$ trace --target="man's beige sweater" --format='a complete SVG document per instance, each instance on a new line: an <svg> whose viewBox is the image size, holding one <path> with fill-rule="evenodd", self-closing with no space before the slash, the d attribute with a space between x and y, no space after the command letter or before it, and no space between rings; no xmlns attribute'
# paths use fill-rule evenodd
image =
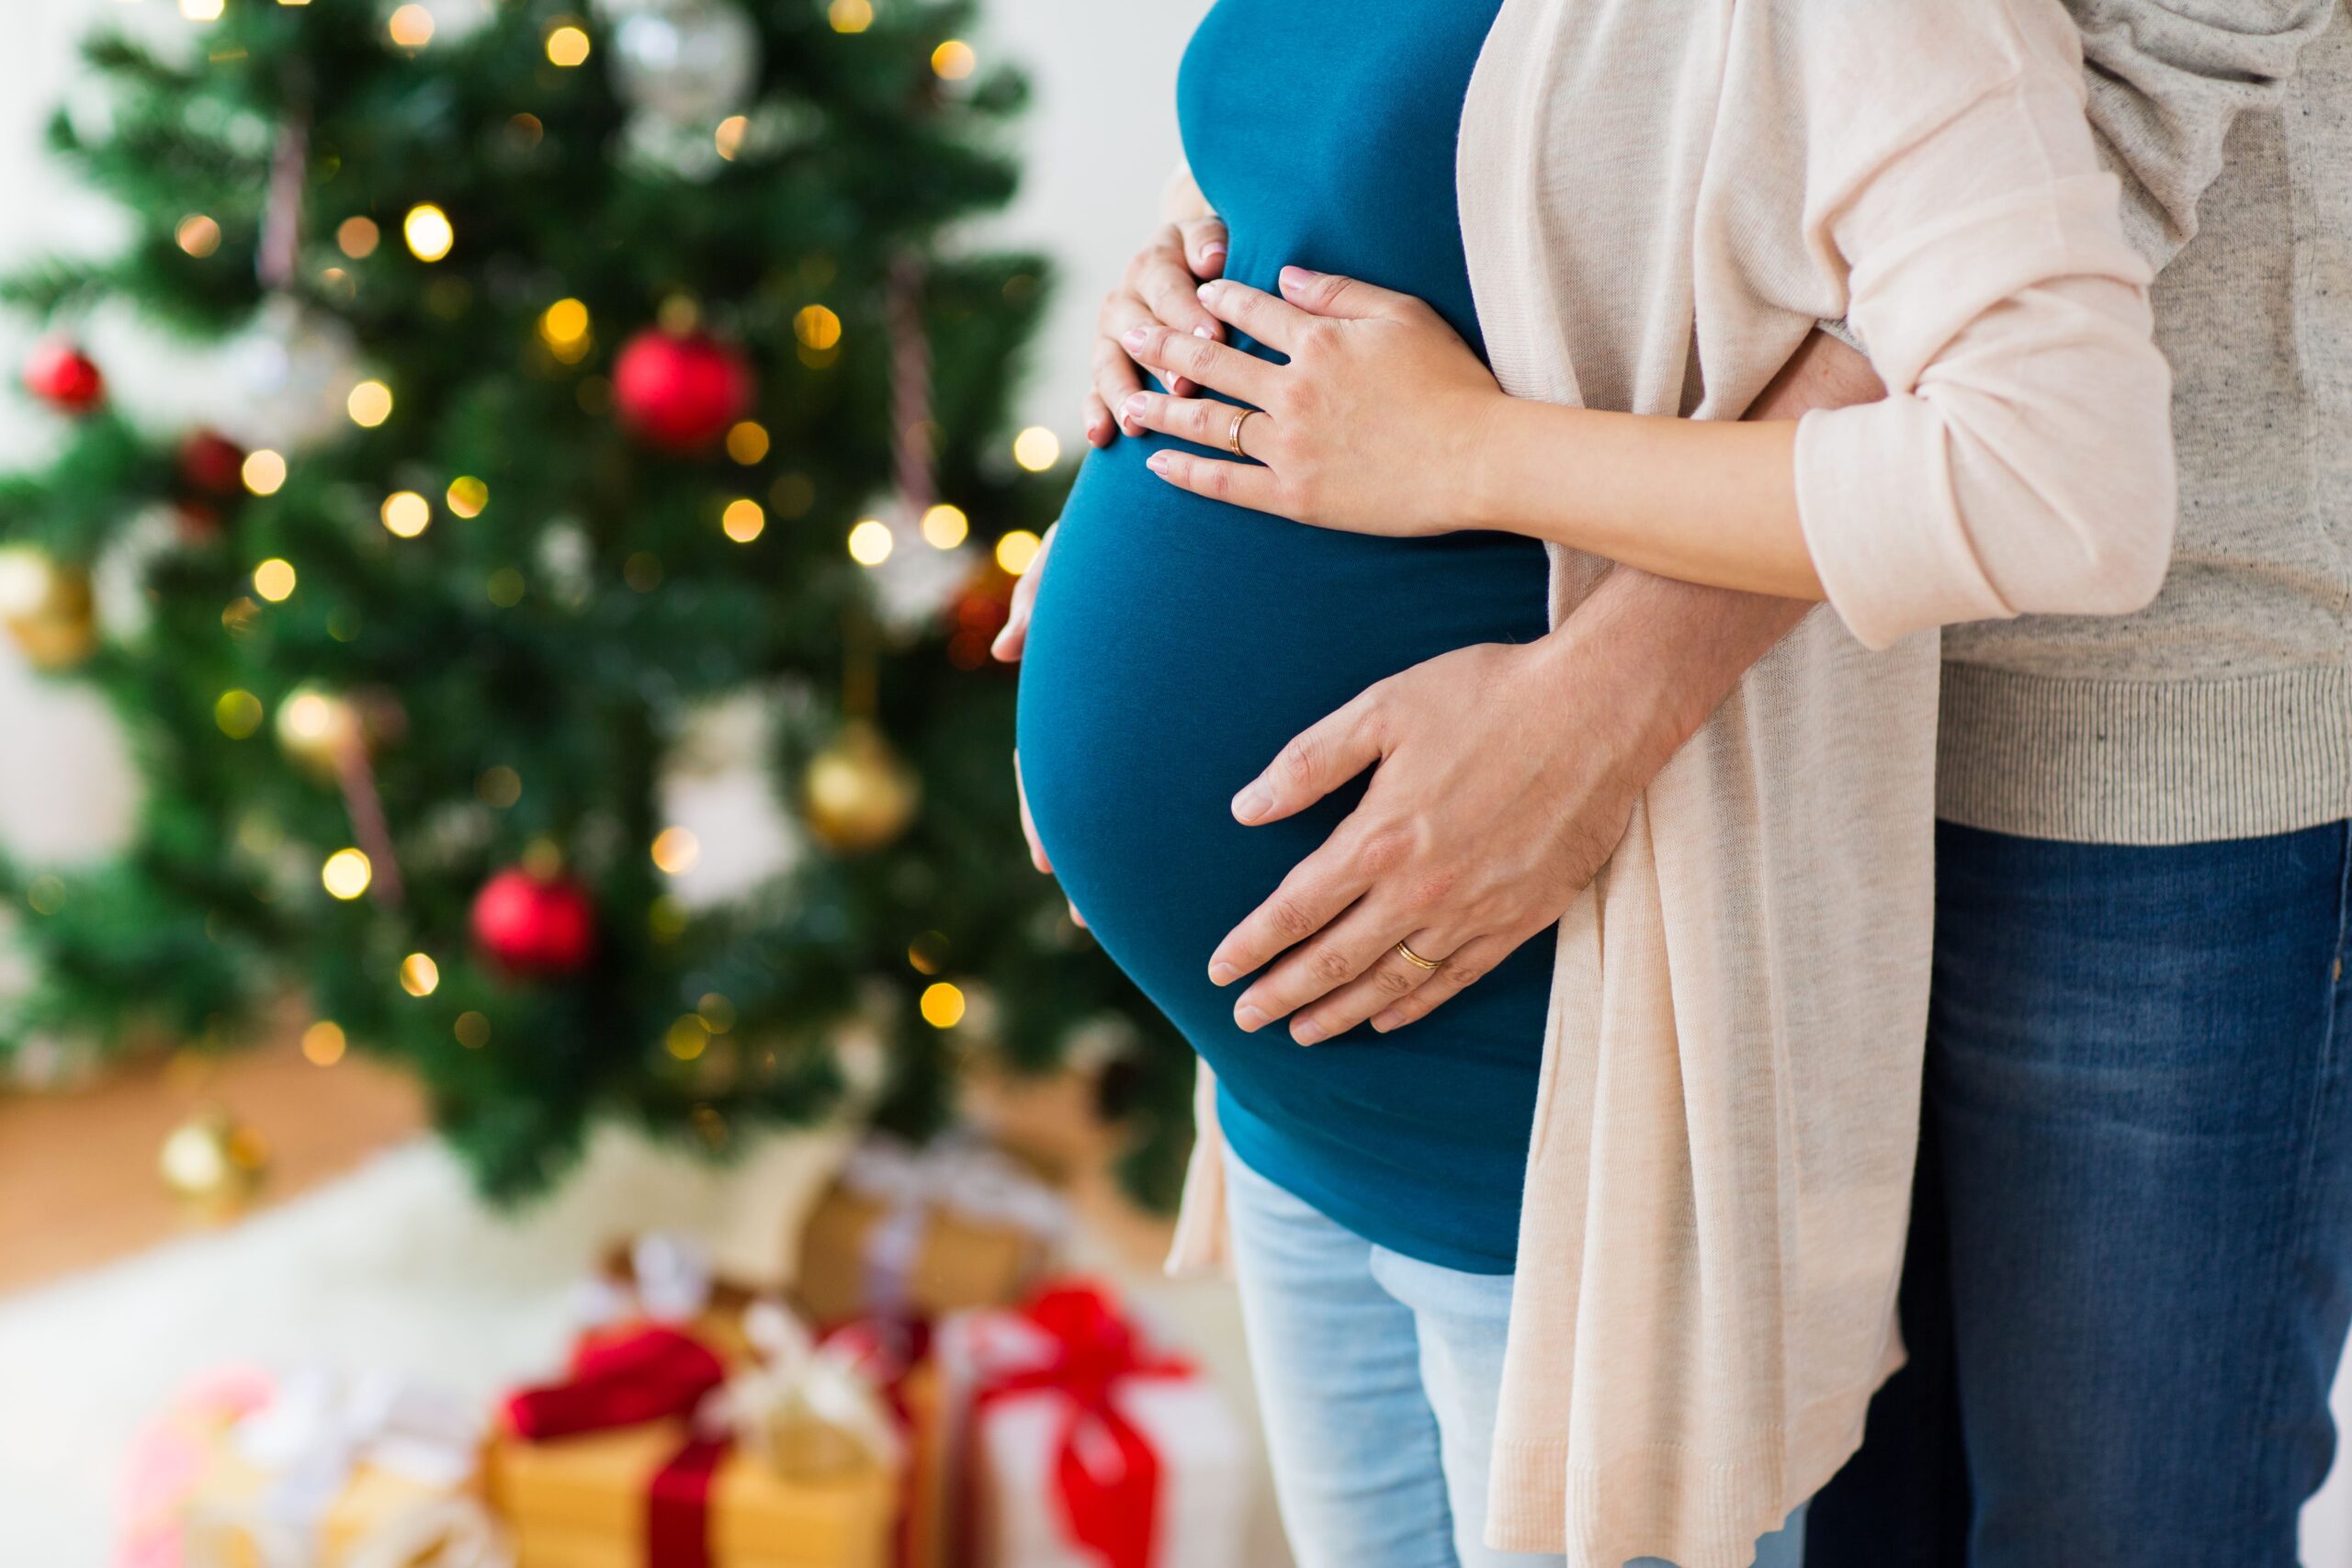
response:
<svg viewBox="0 0 2352 1568"><path fill-rule="evenodd" d="M1604 1568L1649 1553L1688 1568L1746 1568L1755 1544L1852 1452L1871 1391L1900 1357L1892 1314L1907 1213L1929 971L1939 625L1992 615L2133 609L2153 595L2170 540L2174 497L2166 370L2152 342L2145 261L2128 245L2085 118L2081 42L2057 0L1505 0L1470 85L1457 165L1464 248L1495 374L1513 396L1668 416L1736 419L1821 319L1851 313L1890 391L1881 403L1807 416L1795 441L1800 514L1830 600L1759 664L1648 789L1611 865L1563 918L1529 1161L1493 1472L1488 1543ZM1186 1263L1214 1255L1221 1228L1215 1122L1207 1108L1177 1250ZM1570 618L1608 563L1555 550L1553 615Z"/></svg>
<svg viewBox="0 0 2352 1568"><path fill-rule="evenodd" d="M1938 811L1955 822L2028 836L2128 844L2163 844L2281 832L2352 816L2352 16L2338 0L2069 0L2086 41L2091 116L2105 163L2122 176L2126 233L2162 271L2153 293L2158 342L2173 366L2181 510L2171 574L2154 605L2122 619L2035 616L1956 627L1946 635Z"/></svg>

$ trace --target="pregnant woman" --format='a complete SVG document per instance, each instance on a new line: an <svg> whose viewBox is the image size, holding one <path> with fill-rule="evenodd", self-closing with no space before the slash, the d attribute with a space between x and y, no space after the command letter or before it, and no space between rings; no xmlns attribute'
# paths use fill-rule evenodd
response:
<svg viewBox="0 0 2352 1568"><path fill-rule="evenodd" d="M1041 851L1107 950L1186 1032L1213 1077L1187 1235L1228 1220L1286 1527L1306 1567L1558 1560L1611 1567L1653 1552L1684 1568L1797 1562L1803 1503L1855 1446L1868 1393L1901 1357L1891 1334L1925 1001L1935 651L1934 625L2029 608L2124 610L2154 592L2170 527L2165 369L2149 344L2143 267L2124 246L2082 121L2075 35L2052 4L1981 0L1932 20L1834 4L1220 0L1186 54L1178 101L1191 173L1231 232L1221 284L1123 340L1171 393L1118 400L1126 438L1091 457L1054 537L1026 631L1019 757ZM1401 865L1444 800L1394 810L1399 789L1518 803L1505 827L1544 847L1548 763L1577 745L1555 656L1596 616L1671 615L1703 637L1771 639L1823 596L1832 601L1765 661L1658 780L1601 883L1476 931L1416 925L1414 900L1301 881L1325 840L1351 831ZM1819 320L1851 312L1894 397L1798 426L1780 373ZM1442 964L1447 1002L1397 1010Z"/></svg>

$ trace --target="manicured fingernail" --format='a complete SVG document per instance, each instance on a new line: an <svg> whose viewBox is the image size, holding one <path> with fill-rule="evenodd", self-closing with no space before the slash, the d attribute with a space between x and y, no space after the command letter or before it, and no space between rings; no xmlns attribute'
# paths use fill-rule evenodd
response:
<svg viewBox="0 0 2352 1568"><path fill-rule="evenodd" d="M1141 348L1148 339L1149 332L1148 328L1138 327L1130 330L1122 336L1123 344L1130 348Z"/></svg>
<svg viewBox="0 0 2352 1568"><path fill-rule="evenodd" d="M1374 1032L1385 1032L1400 1024L1403 1021L1400 1015L1393 1011L1383 1011L1371 1021Z"/></svg>
<svg viewBox="0 0 2352 1568"><path fill-rule="evenodd" d="M1122 407L1122 414L1129 420L1139 421L1148 405L1146 393L1137 392L1127 398Z"/></svg>
<svg viewBox="0 0 2352 1568"><path fill-rule="evenodd" d="M1285 288L1303 287L1319 278L1323 275L1305 268L1293 265L1284 267L1281 274L1281 281Z"/></svg>
<svg viewBox="0 0 2352 1568"><path fill-rule="evenodd" d="M1203 258L1205 265L1216 265L1221 263L1227 255L1227 247L1220 243L1213 243L1203 247Z"/></svg>
<svg viewBox="0 0 2352 1568"><path fill-rule="evenodd" d="M1173 465L1172 454L1163 451L1153 454L1148 460L1147 465L1151 471L1165 475Z"/></svg>
<svg viewBox="0 0 2352 1568"><path fill-rule="evenodd" d="M1326 1031L1317 1023L1310 1019L1302 1020L1294 1025L1292 1034L1295 1041L1302 1046L1311 1046L1326 1038Z"/></svg>
<svg viewBox="0 0 2352 1568"><path fill-rule="evenodd" d="M1237 1024L1244 1032L1253 1032L1261 1028L1269 1021L1266 1014L1255 1005L1245 1004L1238 1008L1235 1016Z"/></svg>
<svg viewBox="0 0 2352 1568"><path fill-rule="evenodd" d="M1220 960L1213 963L1209 969L1209 975L1214 984L1221 987L1229 983L1236 977L1237 972L1229 962Z"/></svg>
<svg viewBox="0 0 2352 1568"><path fill-rule="evenodd" d="M1204 339L1215 337L1215 328L1204 324L1195 327L1193 331L1193 335Z"/></svg>
<svg viewBox="0 0 2352 1568"><path fill-rule="evenodd" d="M1221 280L1211 279L1199 284L1196 291L1199 298L1204 301L1213 300L1222 289Z"/></svg>
<svg viewBox="0 0 2352 1568"><path fill-rule="evenodd" d="M1237 819L1245 824L1255 823L1272 806L1271 793L1263 784L1252 784L1237 795L1232 804L1232 811Z"/></svg>

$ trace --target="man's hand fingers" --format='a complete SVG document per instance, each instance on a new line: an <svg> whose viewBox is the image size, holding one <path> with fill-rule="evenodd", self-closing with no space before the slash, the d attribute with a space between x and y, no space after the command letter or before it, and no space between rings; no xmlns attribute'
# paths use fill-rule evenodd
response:
<svg viewBox="0 0 2352 1568"><path fill-rule="evenodd" d="M1265 965L1281 953L1314 937L1349 908L1370 883L1369 874L1353 864L1352 840L1343 829L1292 869L1275 891L1223 939L1210 956L1209 976L1215 985L1224 986Z"/></svg>
<svg viewBox="0 0 2352 1568"><path fill-rule="evenodd" d="M1221 219L1212 216L1188 220L1178 225L1187 265L1195 278L1204 280L1222 276L1228 253L1229 243L1227 227Z"/></svg>
<svg viewBox="0 0 2352 1568"><path fill-rule="evenodd" d="M1385 690L1377 684L1293 738L1258 777L1238 793L1231 806L1236 819L1250 827L1278 820L1300 811L1336 790L1379 760L1383 753L1378 721Z"/></svg>
<svg viewBox="0 0 2352 1568"><path fill-rule="evenodd" d="M1513 945L1498 938L1482 937L1465 943L1427 976L1425 982L1388 1003L1370 1018L1374 1032L1385 1033L1425 1017L1484 976L1511 951ZM1419 943L1408 940L1419 952Z"/></svg>
<svg viewBox="0 0 2352 1568"><path fill-rule="evenodd" d="M1375 969L1385 956L1393 956L1394 932L1404 923L1396 915L1361 900L1306 941L1294 946L1244 991L1235 1003L1235 1021L1246 1032L1317 1004ZM1327 1037L1305 1019L1295 1020L1292 1038L1301 1044L1313 1044Z"/></svg>
<svg viewBox="0 0 2352 1568"><path fill-rule="evenodd" d="M1437 978L1444 966L1433 970L1416 964L1393 945L1361 976L1298 1013L1292 1022L1292 1037L1303 1045L1334 1038L1374 1017L1393 1013ZM1406 942L1422 958L1445 951L1434 931L1415 931Z"/></svg>

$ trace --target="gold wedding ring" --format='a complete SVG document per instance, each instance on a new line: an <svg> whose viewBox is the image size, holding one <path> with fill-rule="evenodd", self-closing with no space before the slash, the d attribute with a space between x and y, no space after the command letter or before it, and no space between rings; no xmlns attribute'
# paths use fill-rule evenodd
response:
<svg viewBox="0 0 2352 1568"><path fill-rule="evenodd" d="M1434 971L1441 967L1441 962L1427 959L1413 952L1405 941L1399 940L1396 945L1396 951L1408 961L1424 970Z"/></svg>
<svg viewBox="0 0 2352 1568"><path fill-rule="evenodd" d="M1228 431L1227 446L1237 457L1249 457L1242 445L1243 427L1250 417L1261 412L1251 408L1242 408L1236 411Z"/></svg>

